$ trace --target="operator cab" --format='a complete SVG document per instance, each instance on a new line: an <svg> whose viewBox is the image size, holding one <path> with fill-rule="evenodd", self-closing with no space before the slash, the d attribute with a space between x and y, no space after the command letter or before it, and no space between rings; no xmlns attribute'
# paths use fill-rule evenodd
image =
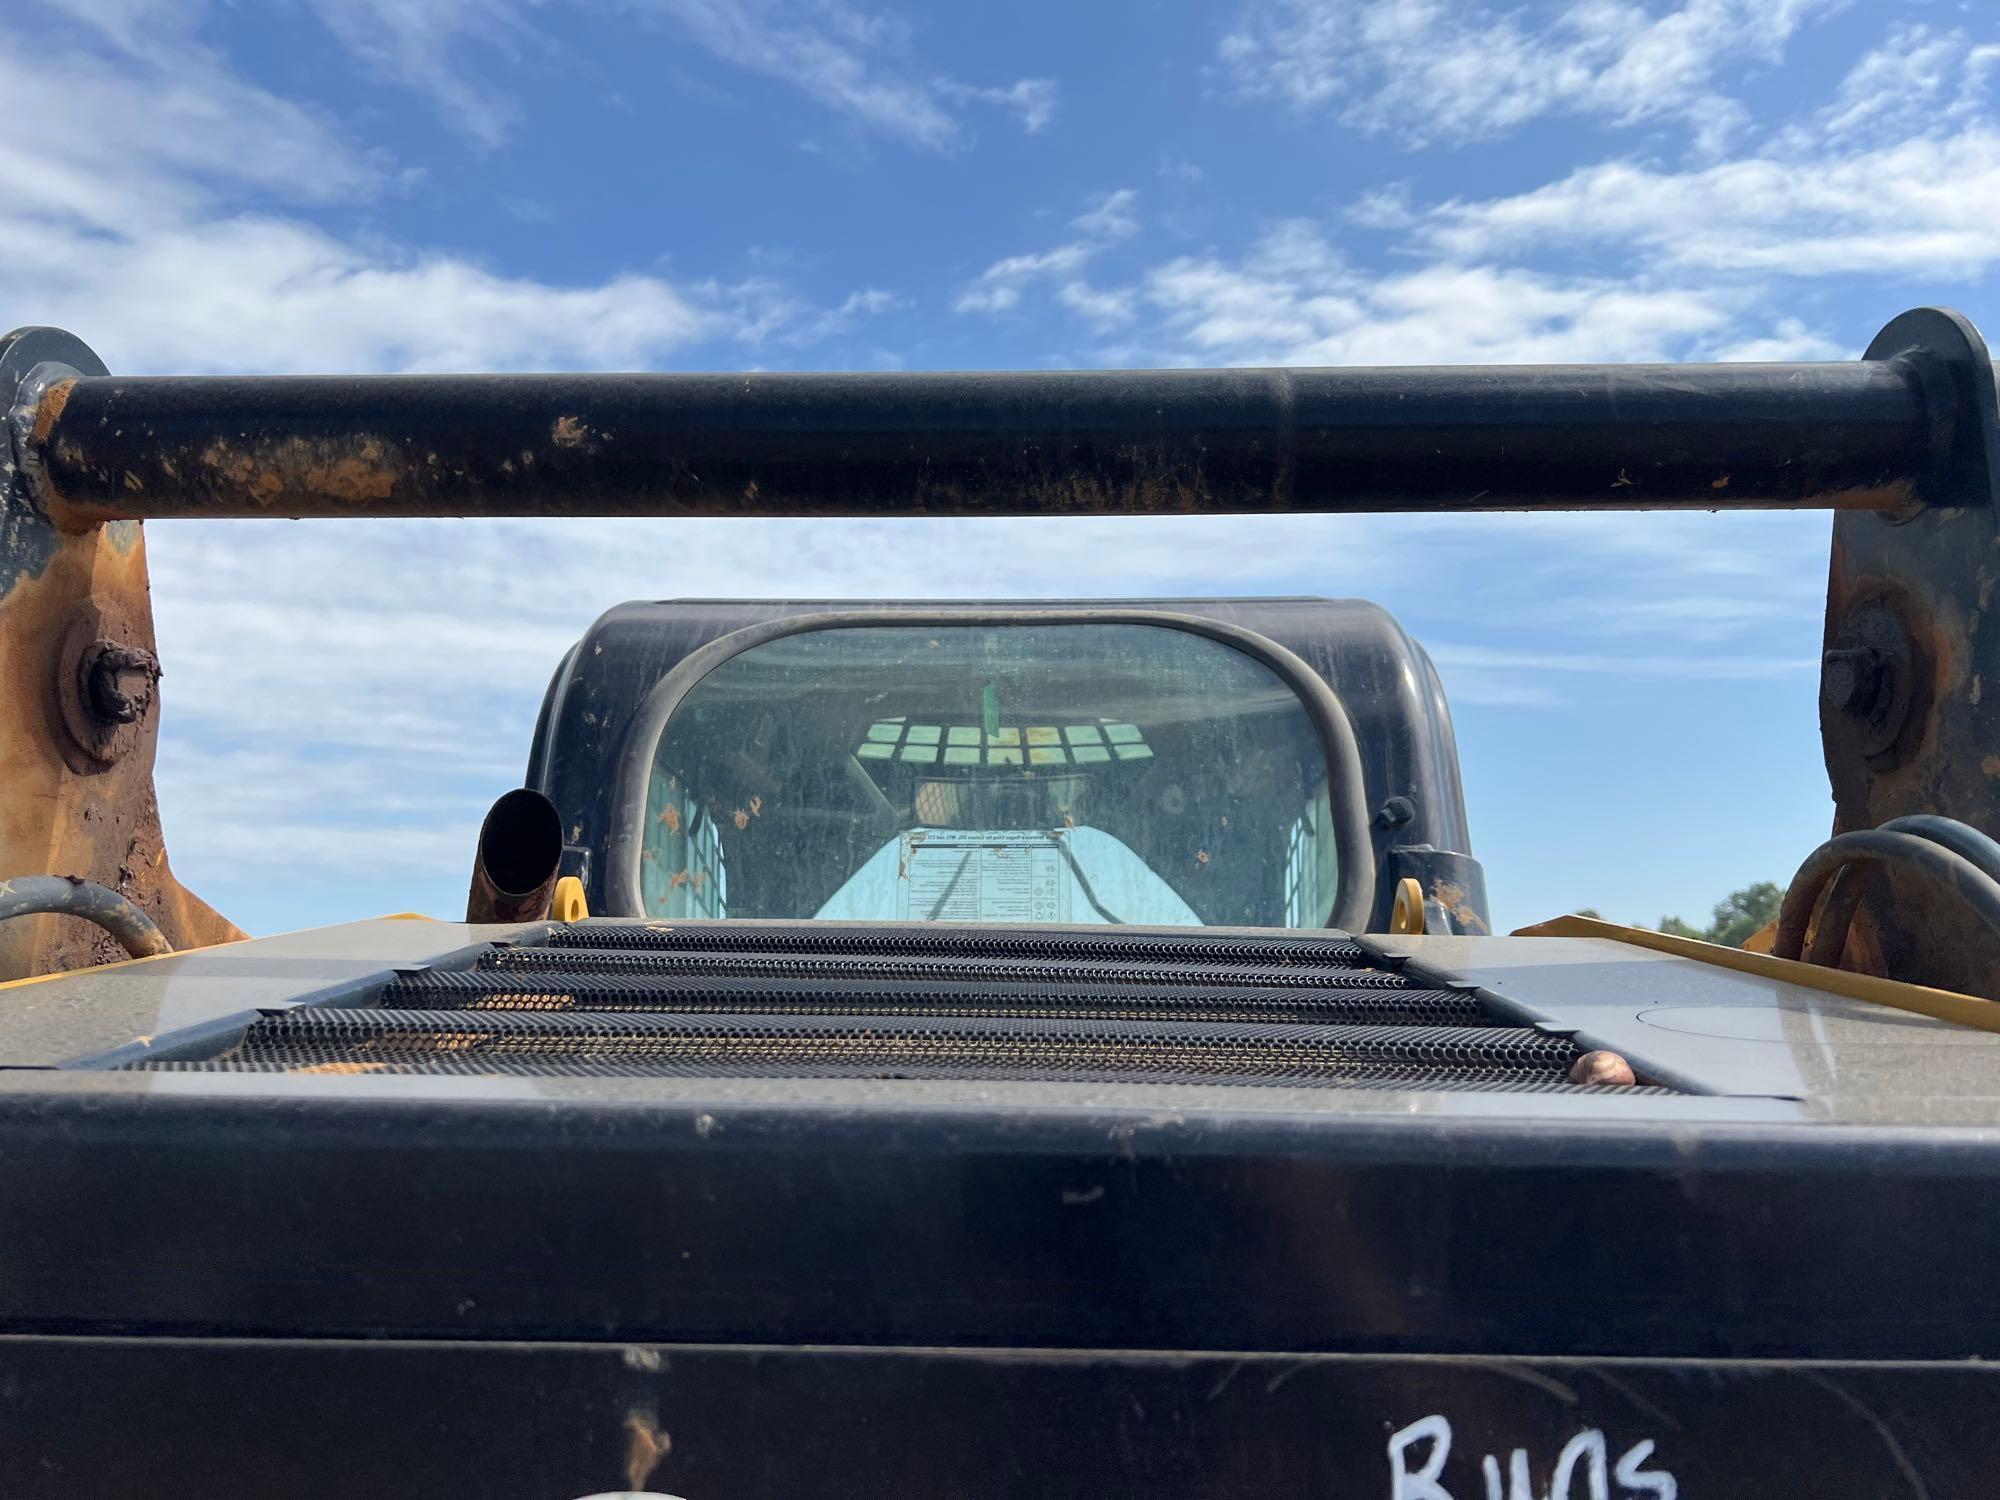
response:
<svg viewBox="0 0 2000 1500"><path fill-rule="evenodd" d="M1450 722L1431 662L1379 608L1351 601L1281 600L1119 605L849 607L678 602L625 605L602 618L559 670L545 703L528 781L554 800L570 833L564 871L584 878L593 911L623 916L1349 929L1380 926L1390 883L1406 874L1453 887L1462 930L1484 930L1483 881L1469 856Z"/></svg>

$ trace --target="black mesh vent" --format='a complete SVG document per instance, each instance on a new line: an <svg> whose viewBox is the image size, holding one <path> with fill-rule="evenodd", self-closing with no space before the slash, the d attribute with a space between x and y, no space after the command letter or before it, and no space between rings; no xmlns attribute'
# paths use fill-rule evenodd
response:
<svg viewBox="0 0 2000 1500"><path fill-rule="evenodd" d="M135 1064L148 1069L354 1074L681 1076L1217 1083L1420 1090L1577 1091L1565 1078L1577 1052L1569 1039L1501 1023L1474 994L1417 985L1340 934L1223 935L905 927L824 928L807 924L594 922L553 928L545 937L480 953L470 967L402 973L367 1006L302 1007L264 1017L218 1057Z"/></svg>
<svg viewBox="0 0 2000 1500"><path fill-rule="evenodd" d="M1063 986L1109 983L1186 989L1225 986L1314 989L1407 989L1413 987L1401 974L1331 962L1323 955L1315 963L1169 963L1141 960L1087 960L943 955L839 954L818 955L622 949L555 949L544 947L511 947L482 955L474 965L478 970L571 975L689 975L736 976L819 982L831 978L941 981L954 984L1010 981Z"/></svg>
<svg viewBox="0 0 2000 1500"><path fill-rule="evenodd" d="M1305 969L1286 972L1283 984L1246 984L1256 971L1236 970L1237 984L1206 983L1163 969L1139 971L1153 982L1129 982L1124 966L1073 966L1078 972L1065 983L994 978L990 964L974 965L972 974L954 977L950 962L937 962L931 979L881 977L882 969L857 972L845 962L816 973L807 961L781 958L783 977L768 978L680 972L676 955L645 954L638 972L578 974L562 962L540 971L514 962L502 971L422 972L399 979L382 996L384 1006L519 1011L612 1012L673 1011L698 1013L1059 1018L1171 1017L1178 1020L1354 1022L1372 1024L1488 1026L1492 1022L1477 1000L1463 993L1408 988L1398 976ZM1347 980L1374 980L1349 987Z"/></svg>
<svg viewBox="0 0 2000 1500"><path fill-rule="evenodd" d="M1365 952L1350 939L1336 935L1309 938L1299 934L1208 936L1195 929L1165 937L1157 932L1054 932L1026 929L981 930L886 925L880 928L749 922L689 923L600 921L556 927L542 943L552 949L640 949L703 952L795 953L813 954L952 955L1078 960L1272 964L1365 962Z"/></svg>
<svg viewBox="0 0 2000 1500"><path fill-rule="evenodd" d="M1494 1083L1513 1073L1559 1077L1572 1055L1567 1042L1522 1029L1120 1021L1044 1021L965 1017L902 1021L887 1018L745 1017L557 1012L376 1011L302 1008L260 1022L225 1064L252 1071L594 1072L825 1074L880 1077L1035 1076L1286 1082L1367 1078L1387 1069L1408 1077L1438 1072Z"/></svg>

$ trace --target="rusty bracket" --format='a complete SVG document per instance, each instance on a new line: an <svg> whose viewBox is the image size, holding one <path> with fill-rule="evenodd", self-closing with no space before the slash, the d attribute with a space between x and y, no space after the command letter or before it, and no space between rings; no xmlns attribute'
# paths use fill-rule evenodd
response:
<svg viewBox="0 0 2000 1500"><path fill-rule="evenodd" d="M1935 812L2000 835L2000 614L1993 607L2000 580L2000 416L1991 357L1976 328L1956 313L1924 308L1895 318L1872 342L1864 358L1895 363L1923 388L1932 423L1933 461L1917 481L1915 505L1877 513L1839 511L1834 518L1821 685L1821 739L1835 804L1834 833L1874 828L1898 816ZM1887 869L1871 880L1849 933L1844 967L1915 983L2000 998L2000 940L1913 875Z"/></svg>
<svg viewBox="0 0 2000 1500"><path fill-rule="evenodd" d="M33 498L31 446L20 441L44 406L39 397L54 381L104 373L104 366L84 343L55 329L29 329L0 339L0 410L9 417L0 444L0 766L0 879L39 875L75 876L109 887L138 905L180 950L243 936L240 931L179 885L167 863L152 776L159 718L158 672L141 523L122 520L71 532L59 529ZM0 980L124 959L125 952L100 929L73 918L41 915L0 922Z"/></svg>

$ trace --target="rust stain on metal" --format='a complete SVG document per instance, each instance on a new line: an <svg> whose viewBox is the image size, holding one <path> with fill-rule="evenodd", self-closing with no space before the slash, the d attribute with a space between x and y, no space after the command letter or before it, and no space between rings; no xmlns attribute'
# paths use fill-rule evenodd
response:
<svg viewBox="0 0 2000 1500"><path fill-rule="evenodd" d="M288 1071L295 1075L334 1075L341 1076L367 1074L383 1071L388 1065L382 1062L330 1061L293 1068Z"/></svg>
<svg viewBox="0 0 2000 1500"><path fill-rule="evenodd" d="M671 1438L659 1428L657 1416L653 1411L636 1409L627 1412L624 1425L628 1435L626 1458L626 1477L631 1491L642 1491L654 1472L671 1450Z"/></svg>
<svg viewBox="0 0 2000 1500"><path fill-rule="evenodd" d="M328 501L364 508L371 502L388 499L395 491L404 466L388 446L375 437L363 435L336 439L290 439L268 446L241 448L223 439L211 444L199 457L205 480L220 499L251 503L263 509L275 509L289 501Z"/></svg>
<svg viewBox="0 0 2000 1500"><path fill-rule="evenodd" d="M1488 935L1489 928L1469 902L1466 891L1457 883L1439 879L1433 885L1430 894L1451 916L1460 933L1467 935Z"/></svg>
<svg viewBox="0 0 2000 1500"><path fill-rule="evenodd" d="M37 445L45 444L75 388L75 378L55 380L45 388L37 402L35 416L31 429L32 441Z"/></svg>
<svg viewBox="0 0 2000 1500"><path fill-rule="evenodd" d="M167 860L152 779L158 713L148 712L134 719L131 742L111 764L84 754L74 746L63 722L58 676L65 637L81 625L88 639L107 634L140 651L153 649L143 537L135 526L130 537L113 537L111 529L45 533L54 546L35 572L20 571L0 599L0 701L11 705L0 724L0 875L61 874L81 876L114 889L144 911L180 951L246 936L178 883ZM0 924L0 978L17 978L125 960L126 954L107 933L70 917L42 916Z"/></svg>
<svg viewBox="0 0 2000 1500"><path fill-rule="evenodd" d="M1907 481L1898 481L1884 485L1828 492L1801 503L1804 508L1818 508L1829 505L1836 510L1897 510L1913 504L1917 498L1913 484Z"/></svg>
<svg viewBox="0 0 2000 1500"><path fill-rule="evenodd" d="M1981 770L1984 776L1993 779L2000 779L2000 755L1990 754L1981 759Z"/></svg>
<svg viewBox="0 0 2000 1500"><path fill-rule="evenodd" d="M556 418L551 427L551 441L559 447L582 448L589 444L593 435L591 430L581 418L573 415L561 415Z"/></svg>

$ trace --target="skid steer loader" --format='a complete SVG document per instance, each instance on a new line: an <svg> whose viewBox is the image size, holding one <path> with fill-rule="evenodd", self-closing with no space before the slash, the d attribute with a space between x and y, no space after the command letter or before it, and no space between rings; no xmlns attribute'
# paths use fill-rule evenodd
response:
<svg viewBox="0 0 2000 1500"><path fill-rule="evenodd" d="M27 1496L1335 1497L1453 1500L1805 1495L1981 1496L2000 1492L2000 1288L2000 765L1999 420L1990 355L1964 318L1924 309L1898 317L1850 364L967 374L117 378L71 334L29 327L0 342L0 685L0 1495ZM196 517L1035 515L1750 507L1833 511L1820 725L1836 817L1755 953L1576 917L1494 935L1442 683L1422 647L1372 603L1313 599L658 602L611 607L555 667L523 775L479 831L464 922L395 917L250 940L173 877L151 784L161 689L140 525Z"/></svg>

